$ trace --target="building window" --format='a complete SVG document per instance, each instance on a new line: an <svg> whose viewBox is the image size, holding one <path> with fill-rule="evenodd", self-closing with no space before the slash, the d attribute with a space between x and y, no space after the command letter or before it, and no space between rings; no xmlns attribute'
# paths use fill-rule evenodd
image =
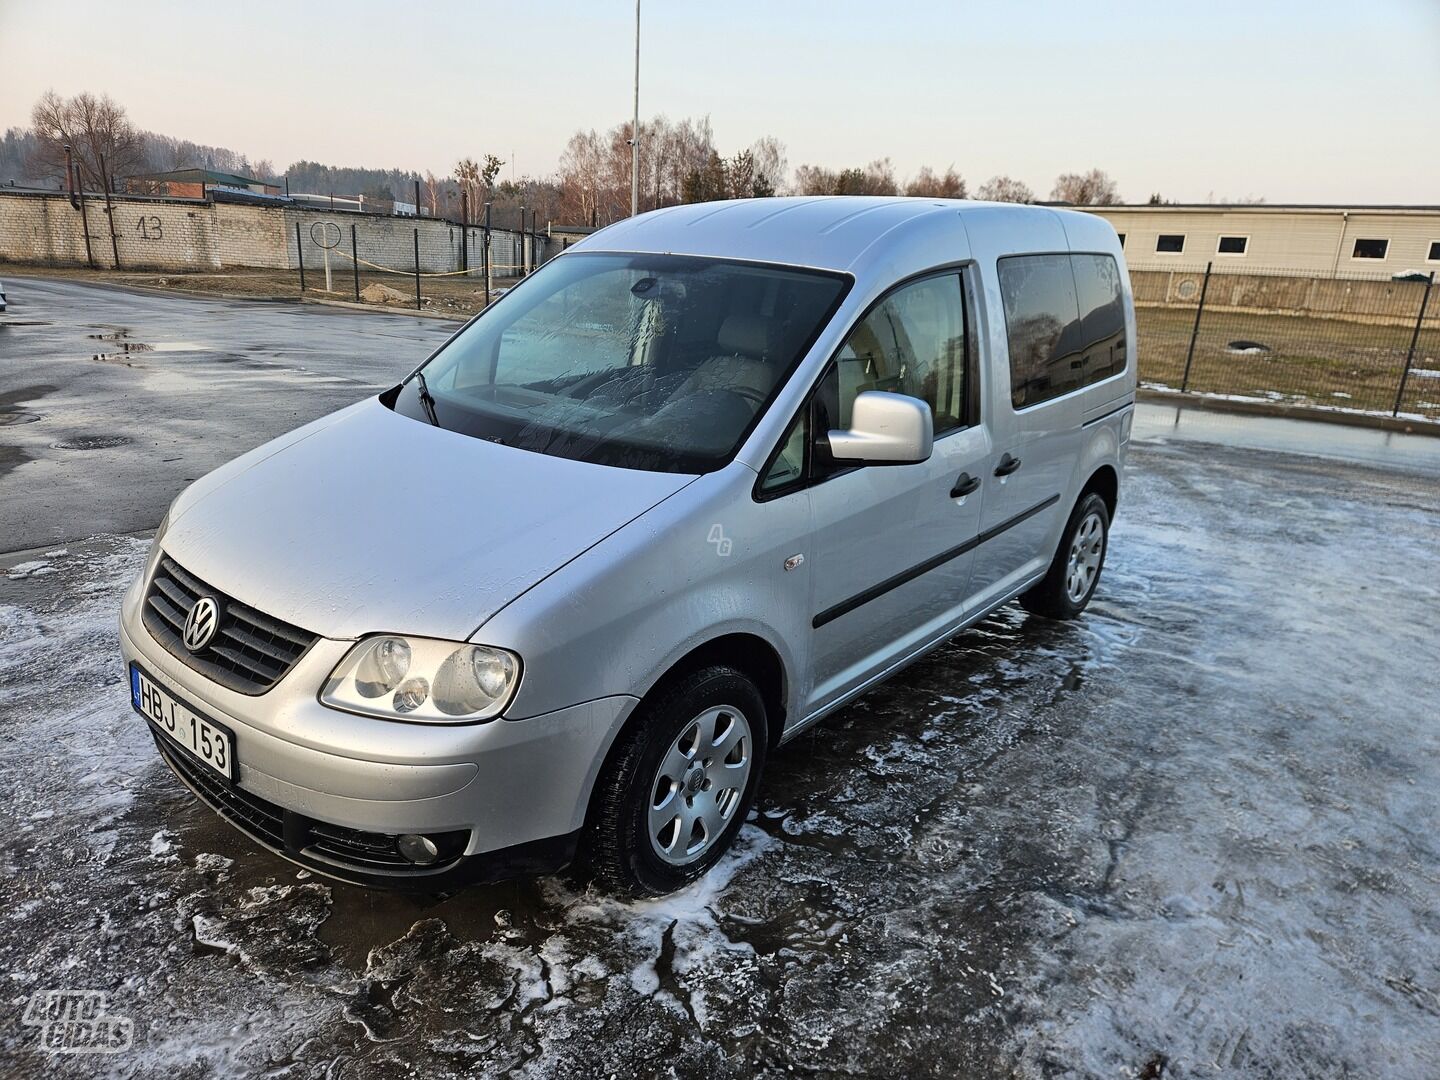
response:
<svg viewBox="0 0 1440 1080"><path fill-rule="evenodd" d="M1122 233L1118 233L1119 246L1120 245L1122 249L1125 247L1126 234Z"/></svg>
<svg viewBox="0 0 1440 1080"><path fill-rule="evenodd" d="M1183 234L1161 234L1157 237L1156 252L1177 253L1183 252L1185 238Z"/></svg>
<svg viewBox="0 0 1440 1080"><path fill-rule="evenodd" d="M1216 253L1224 255L1246 255L1248 243L1248 236L1220 236Z"/></svg>
<svg viewBox="0 0 1440 1080"><path fill-rule="evenodd" d="M1388 247L1388 239L1356 239L1351 258L1382 260L1386 258Z"/></svg>
<svg viewBox="0 0 1440 1080"><path fill-rule="evenodd" d="M1427 260L1433 262L1440 262L1440 241L1433 241L1430 245Z"/></svg>

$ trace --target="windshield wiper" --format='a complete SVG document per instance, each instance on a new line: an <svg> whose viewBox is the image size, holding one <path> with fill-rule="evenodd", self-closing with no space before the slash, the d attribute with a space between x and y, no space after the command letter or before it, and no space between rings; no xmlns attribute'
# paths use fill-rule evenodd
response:
<svg viewBox="0 0 1440 1080"><path fill-rule="evenodd" d="M435 409L435 399L428 389L428 385L422 372L418 371L414 374L418 384L419 399L432 426L441 426Z"/></svg>

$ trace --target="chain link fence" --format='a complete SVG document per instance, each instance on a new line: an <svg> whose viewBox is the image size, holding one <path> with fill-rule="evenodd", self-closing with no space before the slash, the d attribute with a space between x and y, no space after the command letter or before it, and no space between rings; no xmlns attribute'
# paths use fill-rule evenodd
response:
<svg viewBox="0 0 1440 1080"><path fill-rule="evenodd" d="M1203 269L1130 267L1135 296L1141 385L1152 388L1440 423L1440 292L1433 272L1332 278L1285 270L1234 270L1213 263Z"/></svg>

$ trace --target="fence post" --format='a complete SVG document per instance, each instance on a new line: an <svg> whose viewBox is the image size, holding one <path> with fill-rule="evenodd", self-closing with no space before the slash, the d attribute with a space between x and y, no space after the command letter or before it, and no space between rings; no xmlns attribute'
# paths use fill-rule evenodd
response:
<svg viewBox="0 0 1440 1080"><path fill-rule="evenodd" d="M305 279L303 261L303 248L301 240L301 229L300 222L297 220L295 224L295 230L297 245L297 259L299 271L300 283L300 290L303 296L305 289Z"/></svg>
<svg viewBox="0 0 1440 1080"><path fill-rule="evenodd" d="M352 223L351 227L352 241L352 265L354 284L354 292L356 303L361 302L359 273L358 268L358 247L356 233L356 226Z"/></svg>
<svg viewBox="0 0 1440 1080"><path fill-rule="evenodd" d="M461 198L461 228L462 232L461 243L461 270L468 272L468 196L467 189L462 187L460 192Z"/></svg>
<svg viewBox="0 0 1440 1080"><path fill-rule="evenodd" d="M1402 403L1409 375L1416 351L1419 337L1428 306L1428 301L1435 281L1435 272L1431 270L1427 279L1401 378L1392 412L1392 418L1397 416Z"/></svg>
<svg viewBox="0 0 1440 1080"><path fill-rule="evenodd" d="M483 242L483 255L485 284L484 291L485 306L488 307L491 301L492 275L491 244L491 202L487 201L485 205L485 220Z"/></svg>
<svg viewBox="0 0 1440 1080"><path fill-rule="evenodd" d="M419 241L419 231L417 226L414 230L415 280L417 310L422 310L421 293L421 287Z"/></svg>
<svg viewBox="0 0 1440 1080"><path fill-rule="evenodd" d="M1198 333L1205 303L1213 262L1207 262L1190 341L1182 380L1181 392L1187 392Z"/></svg>

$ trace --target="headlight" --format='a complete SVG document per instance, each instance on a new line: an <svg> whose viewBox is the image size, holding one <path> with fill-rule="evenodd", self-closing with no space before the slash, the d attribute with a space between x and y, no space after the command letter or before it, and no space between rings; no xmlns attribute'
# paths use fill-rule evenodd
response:
<svg viewBox="0 0 1440 1080"><path fill-rule="evenodd" d="M322 704L347 711L388 718L444 723L465 722L487 719L498 715L510 701L519 682L520 660L515 654L493 647L395 635L379 635L362 640L351 649L332 672L320 696Z"/></svg>

